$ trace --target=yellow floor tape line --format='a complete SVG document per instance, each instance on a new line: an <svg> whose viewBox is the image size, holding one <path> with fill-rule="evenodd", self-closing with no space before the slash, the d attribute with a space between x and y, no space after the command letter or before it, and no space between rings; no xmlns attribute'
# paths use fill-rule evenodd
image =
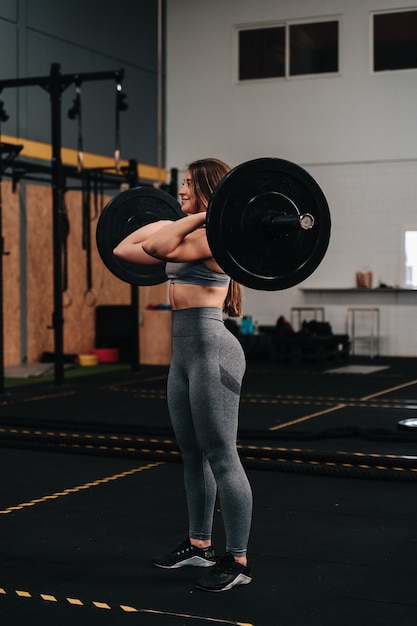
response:
<svg viewBox="0 0 417 626"><path fill-rule="evenodd" d="M105 602L96 601L86 602L77 598L67 597L60 599L53 595L44 593L34 594L25 590L21 590L7 591L6 588L0 587L0 595L16 595L19 597L27 599L40 599L47 602L62 603L67 603L70 605L82 606L86 607L91 606L101 610L115 610L119 609L126 613L144 613L165 616L178 617L184 619L204 621L208 623L222 624L228 626L255 626L251 623L236 621L219 618L201 616L184 613L179 613L157 609L145 608L137 608L127 605L122 605L112 606Z"/></svg>
<svg viewBox="0 0 417 626"><path fill-rule="evenodd" d="M128 470L127 471L90 482L47 495L33 500L16 505L0 511L0 514L7 514L51 500L66 496L113 481L144 471L157 467L165 464L162 462L156 462Z"/></svg>

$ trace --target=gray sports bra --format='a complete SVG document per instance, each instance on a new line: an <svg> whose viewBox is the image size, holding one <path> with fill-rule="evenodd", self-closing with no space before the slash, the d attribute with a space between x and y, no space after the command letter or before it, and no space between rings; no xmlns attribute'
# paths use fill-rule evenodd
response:
<svg viewBox="0 0 417 626"><path fill-rule="evenodd" d="M205 264L200 261L196 261L192 262L177 263L167 262L166 265L165 270L169 280L173 283L187 284L203 286L222 287L228 287L231 278L228 275L212 271Z"/></svg>

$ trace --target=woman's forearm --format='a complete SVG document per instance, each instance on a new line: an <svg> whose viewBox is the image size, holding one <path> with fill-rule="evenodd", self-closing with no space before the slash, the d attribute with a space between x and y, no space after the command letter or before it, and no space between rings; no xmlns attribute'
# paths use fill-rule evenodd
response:
<svg viewBox="0 0 417 626"><path fill-rule="evenodd" d="M143 248L148 254L157 258L168 259L176 255L180 247L184 245L185 240L187 236L204 225L206 218L206 213L203 212L195 214L189 215L185 218L180 219L173 222L167 226L150 235L143 244Z"/></svg>
<svg viewBox="0 0 417 626"><path fill-rule="evenodd" d="M171 224L171 222L167 220L153 222L134 231L125 237L113 250L114 255L125 260L138 263L152 263L156 260L151 258L143 249L142 245L147 239L151 235L160 229L165 228L167 224Z"/></svg>

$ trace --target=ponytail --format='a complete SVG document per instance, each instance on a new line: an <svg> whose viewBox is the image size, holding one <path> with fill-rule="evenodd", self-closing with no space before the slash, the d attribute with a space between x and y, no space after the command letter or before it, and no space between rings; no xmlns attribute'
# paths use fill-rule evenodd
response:
<svg viewBox="0 0 417 626"><path fill-rule="evenodd" d="M232 317L240 317L242 314L242 286L231 278L229 285L228 291L226 297L223 308L224 313Z"/></svg>

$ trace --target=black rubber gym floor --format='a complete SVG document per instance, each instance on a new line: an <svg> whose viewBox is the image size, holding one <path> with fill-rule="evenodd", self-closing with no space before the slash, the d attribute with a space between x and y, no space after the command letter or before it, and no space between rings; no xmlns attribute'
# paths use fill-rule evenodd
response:
<svg viewBox="0 0 417 626"><path fill-rule="evenodd" d="M165 397L166 367L141 367L134 373L128 366L69 369L64 385L56 386L52 380L10 381L0 399L0 521L1 527L0 620L1 626L41 625L206 626L210 624L269 626L357 626L388 625L414 626L417 622L417 597L415 591L415 565L417 561L416 435L414 428L399 428L399 422L415 417L417 410L417 359L385 359L381 357L319 367L312 365L298 367L249 362L242 395L239 449L254 491L254 515L249 554L253 572L253 583L214 595L192 589L201 571L193 567L168 572L151 566L152 555L170 550L186 536L187 522L181 463L170 426ZM216 511L214 544L220 554L224 545L221 511Z"/></svg>

